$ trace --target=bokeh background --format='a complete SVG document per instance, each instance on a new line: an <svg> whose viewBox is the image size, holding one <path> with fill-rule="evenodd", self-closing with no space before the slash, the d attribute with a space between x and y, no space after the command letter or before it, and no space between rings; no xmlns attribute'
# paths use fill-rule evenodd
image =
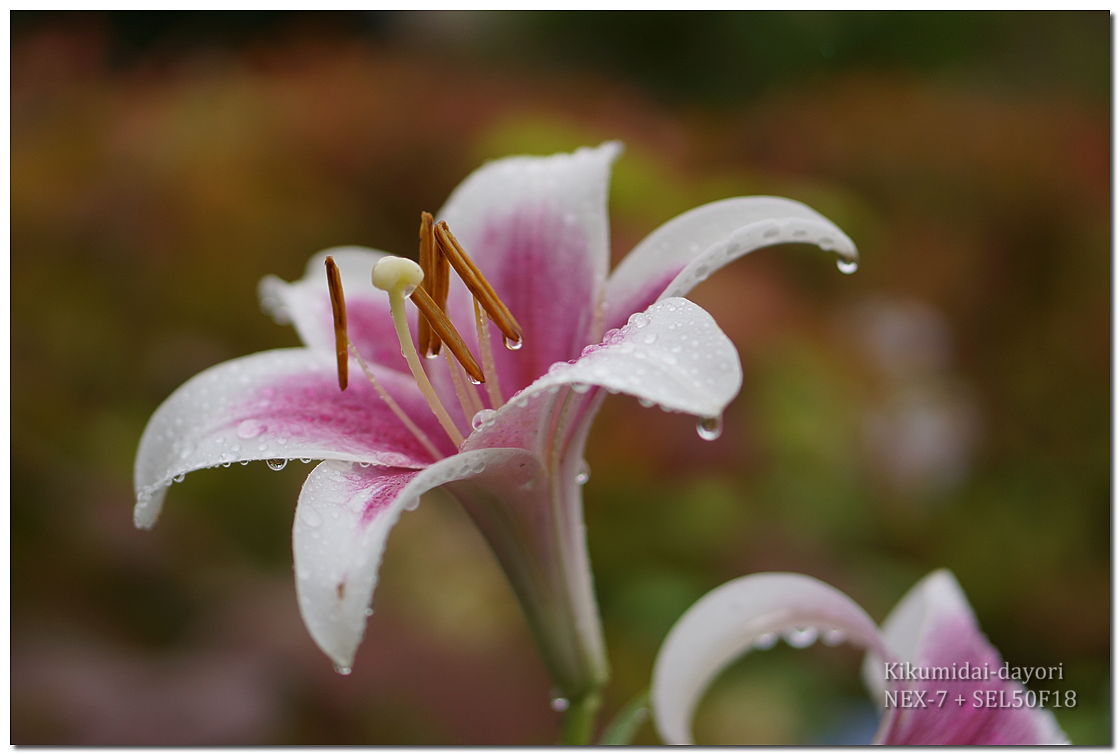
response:
<svg viewBox="0 0 1120 755"><path fill-rule="evenodd" d="M864 253L859 274L843 277L821 252L797 245L765 250L736 263L694 292L739 346L746 377L717 443L699 441L690 422L612 396L591 439L586 504L591 549L614 673L606 714L645 688L656 649L677 616L708 589L753 570L805 571L843 588L879 619L916 580L938 566L954 570L993 641L1013 664L1065 666L1066 680L1037 688L1075 689L1080 703L1056 716L1076 744L1107 744L1109 737L1109 17L1105 12L1033 14L245 13L12 14L12 740L20 744L551 743L557 734L548 681L512 598L486 548L459 510L434 503L404 517L390 541L373 618L352 677L337 677L300 624L291 573L290 519L305 466L271 472L263 465L196 473L174 489L159 527L142 533L131 527L131 459L148 415L175 387L205 366L297 340L260 313L254 287L265 273L297 278L311 252L346 242L411 253L418 210L438 208L451 188L482 160L518 152L547 153L618 137L627 143L610 192L615 259L658 224L702 202L740 194L784 194L811 203L848 231ZM749 655L721 677L699 710L698 740L708 743L852 742L869 739L876 719L851 648L780 649Z"/></svg>

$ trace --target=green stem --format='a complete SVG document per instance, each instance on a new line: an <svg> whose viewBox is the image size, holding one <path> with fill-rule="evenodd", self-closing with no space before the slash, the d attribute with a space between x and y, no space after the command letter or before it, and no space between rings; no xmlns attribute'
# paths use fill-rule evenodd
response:
<svg viewBox="0 0 1120 755"><path fill-rule="evenodd" d="M579 746L591 744L594 727L602 700L601 693L597 689L589 692L577 699L571 700L563 718L561 744L568 746Z"/></svg>
<svg viewBox="0 0 1120 755"><path fill-rule="evenodd" d="M597 744L604 745L630 745L638 731L645 723L649 716L649 691L643 691L633 698L615 717L613 721L609 724Z"/></svg>

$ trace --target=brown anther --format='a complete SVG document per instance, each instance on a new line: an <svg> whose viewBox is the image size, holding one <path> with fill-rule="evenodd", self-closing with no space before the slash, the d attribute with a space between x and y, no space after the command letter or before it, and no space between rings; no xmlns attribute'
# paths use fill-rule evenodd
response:
<svg viewBox="0 0 1120 755"><path fill-rule="evenodd" d="M433 299L423 287L417 287L412 293L410 297L421 313L430 325L433 331L432 335L439 338L446 345L457 360L472 378L479 383L485 382L484 374L465 343L443 310L438 307Z"/></svg>
<svg viewBox="0 0 1120 755"><path fill-rule="evenodd" d="M336 345L338 381L340 390L345 390L348 383L348 348L347 325L345 302L339 269L332 257L327 256L325 262L328 286L333 317Z"/></svg>
<svg viewBox="0 0 1120 755"><path fill-rule="evenodd" d="M436 257L443 257L436 252L433 228L433 218L429 212L422 212L419 233L419 264L424 275L422 284L430 294L434 293L434 286L438 284L436 269ZM440 339L433 333L430 325L425 318L421 318L418 324L418 342L420 354L433 355L438 354L440 346Z"/></svg>
<svg viewBox="0 0 1120 755"><path fill-rule="evenodd" d="M497 295L493 288L460 245L445 221L440 221L435 228L435 238L442 257L446 259L455 270L471 293L498 327L508 341L521 342L522 329L509 310Z"/></svg>

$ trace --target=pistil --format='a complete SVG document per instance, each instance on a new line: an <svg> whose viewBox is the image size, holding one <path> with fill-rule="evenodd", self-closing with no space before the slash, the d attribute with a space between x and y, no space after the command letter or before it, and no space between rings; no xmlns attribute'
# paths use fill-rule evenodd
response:
<svg viewBox="0 0 1120 755"><path fill-rule="evenodd" d="M372 272L371 279L374 286L389 293L390 310L403 355L419 388L437 419L456 447L462 444L464 438L440 400L423 368L409 331L405 306L405 298L411 296L422 282L424 273L420 266L414 261L398 257L384 257L377 263Z"/></svg>

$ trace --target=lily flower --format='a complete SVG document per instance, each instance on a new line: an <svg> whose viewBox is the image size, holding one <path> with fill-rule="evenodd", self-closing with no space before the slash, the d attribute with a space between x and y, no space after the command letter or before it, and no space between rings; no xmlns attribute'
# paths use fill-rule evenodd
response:
<svg viewBox="0 0 1120 755"><path fill-rule="evenodd" d="M300 611L313 639L343 673L349 670L364 630L386 538L401 513L416 506L422 494L438 488L462 504L495 552L523 607L560 693L578 699L603 684L608 670L586 548L580 484L586 480L584 440L605 393L625 393L664 410L696 415L702 436L717 436L721 413L741 387L741 370L735 348L703 309L679 296L718 267L757 248L788 242L814 242L854 265L855 247L838 228L802 203L771 197L736 198L705 205L672 220L648 236L610 276L606 204L609 169L621 146L608 144L548 157L513 157L486 164L459 185L437 217L422 216L420 265L364 248L335 248L312 258L303 279L289 283L270 277L261 282L262 306L278 319L294 325L305 346L259 353L217 365L189 380L158 408L144 432L135 465L136 526L153 527L169 485L194 469L265 459L276 469L290 459L319 459L299 494L293 529L295 575ZM407 301L427 308L420 317Z"/></svg>
<svg viewBox="0 0 1120 755"><path fill-rule="evenodd" d="M1021 705L1032 700L983 634L961 588L951 573L942 569L927 576L906 595L879 629L860 606L840 591L810 576L788 573L762 573L735 579L713 590L688 609L669 634L655 662L651 699L655 723L664 742L690 744L690 723L702 693L720 671L748 650L771 648L781 636L793 647L807 647L818 639L832 646L846 641L867 650L862 674L873 699L885 709L874 743L889 745L948 745L1063 744L1069 742L1046 705Z"/></svg>

